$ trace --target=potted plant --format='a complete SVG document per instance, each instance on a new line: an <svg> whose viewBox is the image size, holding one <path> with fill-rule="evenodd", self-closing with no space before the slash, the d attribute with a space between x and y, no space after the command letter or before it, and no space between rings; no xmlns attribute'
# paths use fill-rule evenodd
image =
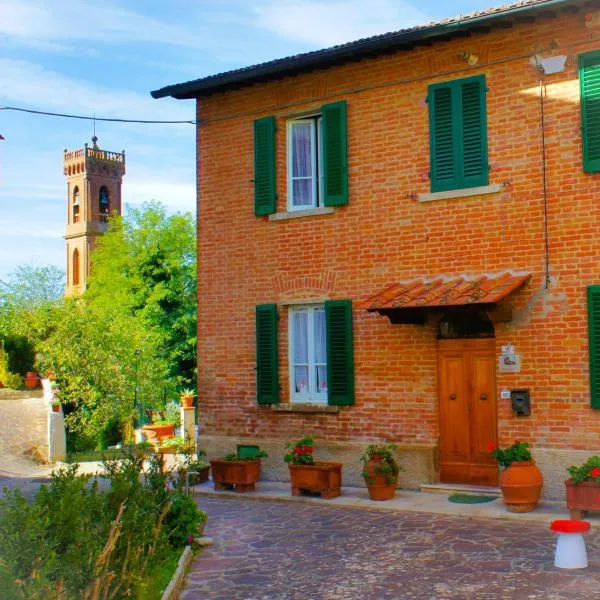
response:
<svg viewBox="0 0 600 600"><path fill-rule="evenodd" d="M196 453L190 452L186 458L184 465L186 469L189 485L196 485L208 481L209 476L210 466L206 459L206 453L202 450L198 450Z"/></svg>
<svg viewBox="0 0 600 600"><path fill-rule="evenodd" d="M53 412L59 413L61 409L61 405L60 401L56 398L55 397L52 401L51 405L52 411Z"/></svg>
<svg viewBox="0 0 600 600"><path fill-rule="evenodd" d="M586 462L579 466L572 466L567 469L570 477L565 483L566 487L566 492L567 506L570 511L571 519L582 519L585 511L600 511L600 456L592 456Z"/></svg>
<svg viewBox="0 0 600 600"><path fill-rule="evenodd" d="M159 411L153 411L152 416L152 425L143 425L142 429L151 443L158 444L164 439L174 436L176 427L179 423L179 417L177 403L168 403L165 409L163 418Z"/></svg>
<svg viewBox="0 0 600 600"><path fill-rule="evenodd" d="M232 489L239 492L255 491L255 483L259 480L260 476L261 458L267 457L267 453L259 449L252 458L242 458L236 453L228 454L223 458L210 461L210 465L212 470L212 477L215 490Z"/></svg>
<svg viewBox="0 0 600 600"><path fill-rule="evenodd" d="M24 378L24 384L27 389L36 389L39 385L39 378L36 372L27 372Z"/></svg>
<svg viewBox="0 0 600 600"><path fill-rule="evenodd" d="M540 497L543 484L543 478L539 469L536 465L529 450L529 443L516 441L506 449L501 449L491 443L488 449L497 460L501 469L499 484L503 494L503 498L508 510L512 512L522 513L531 511L536 507Z"/></svg>
<svg viewBox="0 0 600 600"><path fill-rule="evenodd" d="M193 402L195 394L193 390L186 388L181 392L180 397L181 406L185 408L193 408Z"/></svg>
<svg viewBox="0 0 600 600"><path fill-rule="evenodd" d="M285 445L289 450L284 456L284 460L289 466L291 486L291 492L293 496L298 496L305 492L320 494L321 498L333 498L341 495L341 477L342 463L330 462L318 462L314 460L314 442L312 436L307 436L295 442L289 442Z"/></svg>
<svg viewBox="0 0 600 600"><path fill-rule="evenodd" d="M361 460L364 464L362 475L366 483L371 500L382 501L392 499L394 496L398 481L398 476L401 468L397 463L393 455L393 451L397 449L396 444L387 443L383 444L372 444L368 446L361 457Z"/></svg>
<svg viewBox="0 0 600 600"><path fill-rule="evenodd" d="M190 452L190 447L189 443L185 442L179 437L168 437L162 439L158 447L158 451L163 454L185 454Z"/></svg>

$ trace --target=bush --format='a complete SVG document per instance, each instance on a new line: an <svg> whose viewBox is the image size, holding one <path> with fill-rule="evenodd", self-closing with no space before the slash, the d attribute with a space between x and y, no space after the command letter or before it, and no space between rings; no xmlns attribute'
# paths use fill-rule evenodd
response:
<svg viewBox="0 0 600 600"><path fill-rule="evenodd" d="M31 342L25 337L17 335L8 335L1 342L5 351L8 355L8 370L16 374L23 376L29 371L33 370L35 358L35 351Z"/></svg>
<svg viewBox="0 0 600 600"><path fill-rule="evenodd" d="M54 473L49 486L42 486L30 504L20 491L8 491L5 499L0 501L0 582L3 599L10 600L19 598L57 600L135 597L135 591L149 570L164 559L174 548L181 548L206 517L186 495L167 487L168 476L161 473L160 459L153 457L149 473L142 475L143 455L132 454L119 461L106 461L104 474L108 487L87 476L77 476L77 465Z"/></svg>
<svg viewBox="0 0 600 600"><path fill-rule="evenodd" d="M121 421L118 417L114 416L108 419L106 424L100 432L98 442L98 450L106 450L108 447L117 445L122 441L123 435L123 425Z"/></svg>

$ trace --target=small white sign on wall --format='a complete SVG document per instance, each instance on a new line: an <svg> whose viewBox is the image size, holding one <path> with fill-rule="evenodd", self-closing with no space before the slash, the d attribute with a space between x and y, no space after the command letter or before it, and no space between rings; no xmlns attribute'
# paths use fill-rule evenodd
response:
<svg viewBox="0 0 600 600"><path fill-rule="evenodd" d="M511 396L510 391L509 389L502 389L500 395L501 399L506 400L510 400Z"/></svg>
<svg viewBox="0 0 600 600"><path fill-rule="evenodd" d="M499 358L499 371L504 373L509 372L520 372L521 360L519 355L515 354L502 354Z"/></svg>

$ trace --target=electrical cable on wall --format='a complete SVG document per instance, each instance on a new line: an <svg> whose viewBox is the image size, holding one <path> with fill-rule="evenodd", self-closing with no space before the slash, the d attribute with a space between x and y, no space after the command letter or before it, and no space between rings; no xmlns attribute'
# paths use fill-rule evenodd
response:
<svg viewBox="0 0 600 600"><path fill-rule="evenodd" d="M547 290L551 284L550 273L549 241L548 224L548 206L547 171L546 143L545 136L545 108L544 97L545 89L544 82L540 80L540 103L542 155L542 168L544 211L544 227L545 249L545 286Z"/></svg>
<svg viewBox="0 0 600 600"><path fill-rule="evenodd" d="M9 110L33 114L45 116L50 116L75 119L97 121L111 122L130 123L155 124L188 124L195 125L197 121L191 120L145 120L135 119L113 118L105 118L93 116L76 115L70 114L49 112L10 106L0 106L0 110Z"/></svg>

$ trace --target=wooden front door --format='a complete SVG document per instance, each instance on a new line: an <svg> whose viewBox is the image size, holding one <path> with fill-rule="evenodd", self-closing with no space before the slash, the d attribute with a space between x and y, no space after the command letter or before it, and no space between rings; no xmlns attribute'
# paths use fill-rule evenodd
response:
<svg viewBox="0 0 600 600"><path fill-rule="evenodd" d="M494 486L498 484L498 469L496 461L488 450L489 443L497 443L497 411L495 381L495 340L483 339L438 340L438 374L440 429L440 482L485 485Z"/></svg>

